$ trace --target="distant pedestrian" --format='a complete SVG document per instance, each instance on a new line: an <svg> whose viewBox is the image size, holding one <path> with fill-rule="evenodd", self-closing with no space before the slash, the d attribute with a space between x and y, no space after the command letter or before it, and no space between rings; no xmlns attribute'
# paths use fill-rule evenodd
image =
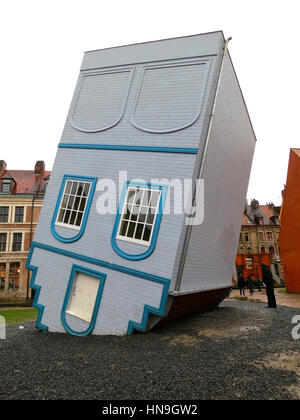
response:
<svg viewBox="0 0 300 420"><path fill-rule="evenodd" d="M243 276L242 273L240 273L238 279L238 286L240 290L240 294L241 296L245 296L245 281Z"/></svg>
<svg viewBox="0 0 300 420"><path fill-rule="evenodd" d="M266 287L266 291L268 299L268 308L275 308L277 307L276 300L274 292L274 286L273 282L274 282L272 274L270 270L266 265L262 263L261 266L263 277L262 281L265 287Z"/></svg>
<svg viewBox="0 0 300 420"><path fill-rule="evenodd" d="M252 278L249 276L248 276L247 280L247 284L251 297L254 293L254 284Z"/></svg>

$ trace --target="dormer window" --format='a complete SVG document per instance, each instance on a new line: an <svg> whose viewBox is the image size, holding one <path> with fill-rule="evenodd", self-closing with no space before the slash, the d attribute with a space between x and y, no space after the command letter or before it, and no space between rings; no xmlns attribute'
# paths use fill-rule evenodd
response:
<svg viewBox="0 0 300 420"><path fill-rule="evenodd" d="M11 180L9 179L3 179L2 182L2 193L6 194L10 194L11 192Z"/></svg>

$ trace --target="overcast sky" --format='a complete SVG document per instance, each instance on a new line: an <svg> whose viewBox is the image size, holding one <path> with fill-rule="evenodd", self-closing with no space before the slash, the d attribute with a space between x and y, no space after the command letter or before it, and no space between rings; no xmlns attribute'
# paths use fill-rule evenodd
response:
<svg viewBox="0 0 300 420"><path fill-rule="evenodd" d="M261 202L273 201L276 205L281 203L281 191L286 180L290 147L300 147L299 136L299 123L300 119L299 104L300 93L299 80L300 63L299 44L299 0L276 1L260 0L243 1L239 0L159 0L144 1L58 0L47 1L35 0L1 2L0 38L1 42L1 93L0 97L1 115L1 151L0 158L6 161L10 169L31 169L36 160L45 160L47 169L51 170L77 79L84 51L146 41L213 31L223 30L226 38L232 36L229 48L249 111L258 141L252 171L248 195L249 199L256 197Z"/></svg>

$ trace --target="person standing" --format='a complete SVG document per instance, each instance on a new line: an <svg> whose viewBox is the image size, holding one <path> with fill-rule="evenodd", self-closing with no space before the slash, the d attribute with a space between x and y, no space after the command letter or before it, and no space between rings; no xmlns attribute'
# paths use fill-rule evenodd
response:
<svg viewBox="0 0 300 420"><path fill-rule="evenodd" d="M242 273L240 273L238 279L238 286L240 290L240 294L241 296L245 296L245 281L243 276Z"/></svg>
<svg viewBox="0 0 300 420"><path fill-rule="evenodd" d="M266 290L268 301L268 308L275 308L277 307L275 295L274 290L273 278L272 274L270 270L266 265L262 263L261 266L263 277L262 281L266 288Z"/></svg>
<svg viewBox="0 0 300 420"><path fill-rule="evenodd" d="M251 297L254 293L254 284L252 278L249 276L248 276L247 280L247 284Z"/></svg>

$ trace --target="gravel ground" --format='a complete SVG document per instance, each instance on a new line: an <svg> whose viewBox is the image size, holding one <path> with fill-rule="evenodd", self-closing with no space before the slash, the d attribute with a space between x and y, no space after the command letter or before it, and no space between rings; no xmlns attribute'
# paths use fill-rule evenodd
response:
<svg viewBox="0 0 300 420"><path fill-rule="evenodd" d="M24 324L25 329L21 330L15 325L7 327L7 340L0 340L0 399L159 399L163 400L208 399L300 399L300 342L292 339L292 317L300 314L300 309L280 307L276 310L266 309L264 304L227 300L217 309L163 325L146 334L135 334L131 337L93 336L84 339L60 334L44 334L36 330L33 323Z"/></svg>

